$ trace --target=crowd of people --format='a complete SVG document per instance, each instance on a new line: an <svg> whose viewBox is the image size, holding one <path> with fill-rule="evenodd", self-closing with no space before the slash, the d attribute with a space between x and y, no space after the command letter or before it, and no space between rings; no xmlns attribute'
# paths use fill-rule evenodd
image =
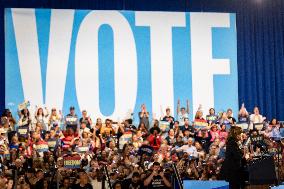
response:
<svg viewBox="0 0 284 189"><path fill-rule="evenodd" d="M217 114L213 107L207 112L200 106L192 121L189 116L189 101L186 107L181 107L178 100L176 118L175 118L171 109L167 108L163 117L151 120L147 107L143 104L139 113L139 124L135 125L130 117L119 123L114 120L97 118L94 122L84 109L81 116L76 115L74 107L70 107L70 112L64 116L60 110L54 108L50 111L43 107L36 107L35 113L30 112L28 107L20 107L17 117L8 109L4 110L1 116L0 129L0 188L5 189L18 188L22 189L37 188L44 189L48 188L73 189L82 188L88 189L95 188L133 189L146 188L171 188L177 181L173 166L174 164L181 179L202 180L215 180L222 179L221 173L222 165L226 156L226 144L230 128L240 127L242 132L239 144L243 154L243 158L248 162L266 153L274 155L278 153L279 146L283 145L281 130L282 125L275 118L270 121L260 114L258 107L254 108L253 113L250 115L243 104L235 118L232 109Z"/></svg>

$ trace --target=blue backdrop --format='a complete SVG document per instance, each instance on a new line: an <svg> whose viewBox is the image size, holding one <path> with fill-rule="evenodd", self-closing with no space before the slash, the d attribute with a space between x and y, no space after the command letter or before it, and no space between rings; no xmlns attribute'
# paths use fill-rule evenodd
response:
<svg viewBox="0 0 284 189"><path fill-rule="evenodd" d="M146 104L148 110L156 118L160 117L161 110L169 106L176 111L176 103L180 98L182 107L188 98L190 102L190 113L194 113L201 102L206 114L210 107L215 107L216 111L224 111L229 107L236 111L238 110L238 100L236 46L236 35L235 14L205 13L120 11L59 10L53 9L6 9L5 55L6 75L5 80L6 106L16 114L17 105L23 102L24 98L37 105L44 104L62 109L64 114L68 113L70 105L74 105L78 113L86 108L91 116L110 117L114 119L126 117L129 109L135 113L136 121L141 104ZM156 19L157 35L153 34L153 27L141 26L143 22L149 22L145 15L152 21ZM166 30L164 23L168 24L167 18L176 19L173 25ZM169 35L165 36L161 34L169 30ZM60 28L54 25L60 21ZM91 29L98 25L97 31ZM124 31L119 35L118 30ZM209 22L212 26L206 27ZM166 41L163 45L160 41ZM202 42L203 38L208 39ZM154 45L155 41L159 41Z"/></svg>
<svg viewBox="0 0 284 189"><path fill-rule="evenodd" d="M118 10L144 10L177 11L185 11L232 12L236 12L238 65L238 69L239 103L245 102L248 110L251 111L254 106L258 105L261 111L269 118L276 117L280 119L284 119L284 115L282 113L284 109L284 102L282 98L284 91L283 85L284 83L284 70L283 66L284 58L284 28L284 2L280 0L269 1L265 0L236 0L232 1L224 0L192 0L188 1L182 0L158 0L154 1L150 0L126 0L122 1L116 0L102 0L98 1L88 0L34 0L30 1L14 0L1 0L0 19L0 62L1 66L0 71L0 79L1 83L0 87L0 106L3 110L5 103L5 71L4 36L4 7L52 8L93 9Z"/></svg>

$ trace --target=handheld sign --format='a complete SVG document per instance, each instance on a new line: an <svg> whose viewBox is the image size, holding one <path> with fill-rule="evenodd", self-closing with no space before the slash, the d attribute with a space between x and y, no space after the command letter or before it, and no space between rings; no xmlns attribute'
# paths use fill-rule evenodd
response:
<svg viewBox="0 0 284 189"><path fill-rule="evenodd" d="M159 126L162 132L168 132L170 129L170 123L166 121L160 121L159 124Z"/></svg>
<svg viewBox="0 0 284 189"><path fill-rule="evenodd" d="M25 142L28 138L29 130L29 126L27 125L23 125L25 126L19 126L17 130L18 136L20 142Z"/></svg>
<svg viewBox="0 0 284 189"><path fill-rule="evenodd" d="M246 130L244 131L248 130L249 125L247 124L249 123L237 123L236 126L242 128L242 130Z"/></svg>
<svg viewBox="0 0 284 189"><path fill-rule="evenodd" d="M148 156L152 156L154 150L153 147L152 147L148 145L142 145L139 149L138 154L141 155L146 154Z"/></svg>
<svg viewBox="0 0 284 189"><path fill-rule="evenodd" d="M49 150L48 143L44 141L38 141L40 142L36 143L36 148L37 152L47 152Z"/></svg>
<svg viewBox="0 0 284 189"><path fill-rule="evenodd" d="M200 129L208 127L208 123L206 122L202 122L196 121L194 122L194 126L196 129Z"/></svg>
<svg viewBox="0 0 284 189"><path fill-rule="evenodd" d="M79 153L84 153L89 151L89 146L79 146L81 147L76 147L76 151Z"/></svg>
<svg viewBox="0 0 284 189"><path fill-rule="evenodd" d="M54 150L58 144L58 140L56 139L49 139L47 143L48 143L49 150L54 151Z"/></svg>
<svg viewBox="0 0 284 189"><path fill-rule="evenodd" d="M72 156L68 155L66 156L64 156L63 159L64 163L64 167L70 169L76 169L80 168L81 163L81 159L80 155L76 155Z"/></svg>
<svg viewBox="0 0 284 189"><path fill-rule="evenodd" d="M66 125L76 125L78 121L78 118L74 116L66 116L65 122L66 120Z"/></svg>
<svg viewBox="0 0 284 189"><path fill-rule="evenodd" d="M119 149L123 149L124 144L125 144L131 141L132 137L132 132L130 131L126 132L119 138Z"/></svg>
<svg viewBox="0 0 284 189"><path fill-rule="evenodd" d="M263 129L264 125L263 123L254 123L253 126L253 128L259 131L261 131Z"/></svg>
<svg viewBox="0 0 284 189"><path fill-rule="evenodd" d="M18 105L18 110L20 111L29 107L30 106L30 102L28 101L26 101Z"/></svg>

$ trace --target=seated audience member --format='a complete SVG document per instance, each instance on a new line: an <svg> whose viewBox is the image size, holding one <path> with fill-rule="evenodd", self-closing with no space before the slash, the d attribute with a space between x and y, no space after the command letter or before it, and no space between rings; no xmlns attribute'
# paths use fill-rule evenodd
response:
<svg viewBox="0 0 284 189"><path fill-rule="evenodd" d="M187 118L185 118L184 123L184 125L180 128L183 133L186 129L187 130L189 131L191 136L194 136L194 133L195 131L193 126L189 124L189 119Z"/></svg>
<svg viewBox="0 0 284 189"><path fill-rule="evenodd" d="M219 139L220 137L220 130L219 132L218 128L216 124L213 124L210 129L210 133L212 138L211 138L210 142L212 142L216 139Z"/></svg>
<svg viewBox="0 0 284 189"><path fill-rule="evenodd" d="M273 140L279 141L281 139L280 128L280 127L279 123L278 123L276 118L273 118L270 123L266 129L269 130L270 130L270 134L267 136Z"/></svg>
<svg viewBox="0 0 284 189"><path fill-rule="evenodd" d="M175 137L177 138L182 132L179 125L179 121L175 121L174 124L173 128Z"/></svg>
<svg viewBox="0 0 284 189"><path fill-rule="evenodd" d="M225 142L228 136L228 132L226 130L226 125L225 124L221 124L221 127L219 133L219 138L221 142Z"/></svg>
<svg viewBox="0 0 284 189"><path fill-rule="evenodd" d="M168 132L168 136L164 139L168 142L166 143L171 146L174 145L175 141L176 143L176 139L175 134L173 129L170 129Z"/></svg>
<svg viewBox="0 0 284 189"><path fill-rule="evenodd" d="M159 135L161 133L161 129L159 127L159 121L158 120L154 120L154 123L152 128L149 129L151 130L149 130L152 135L154 131L155 129L158 133Z"/></svg>
<svg viewBox="0 0 284 189"><path fill-rule="evenodd" d="M142 135L142 138L145 139L147 138L148 134L148 130L145 125L144 123L140 123L138 127L138 131L140 131Z"/></svg>
<svg viewBox="0 0 284 189"><path fill-rule="evenodd" d="M186 153L190 156L192 156L196 158L198 157L197 151L195 146L193 145L194 141L194 139L193 138L189 138L188 140L188 144L186 144L176 150L178 152L182 151L182 152Z"/></svg>

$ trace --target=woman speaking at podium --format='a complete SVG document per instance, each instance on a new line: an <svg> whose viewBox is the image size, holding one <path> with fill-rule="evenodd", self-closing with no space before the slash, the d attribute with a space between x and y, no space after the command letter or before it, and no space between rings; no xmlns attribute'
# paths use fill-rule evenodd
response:
<svg viewBox="0 0 284 189"><path fill-rule="evenodd" d="M242 132L240 127L234 127L236 126L232 127L231 128L227 139L226 146L225 159L222 166L221 171L221 179L225 179L229 183L230 187L230 189L237 189L244 188L245 184L245 175L244 166L246 162L244 156L243 151L241 145L241 136Z"/></svg>

